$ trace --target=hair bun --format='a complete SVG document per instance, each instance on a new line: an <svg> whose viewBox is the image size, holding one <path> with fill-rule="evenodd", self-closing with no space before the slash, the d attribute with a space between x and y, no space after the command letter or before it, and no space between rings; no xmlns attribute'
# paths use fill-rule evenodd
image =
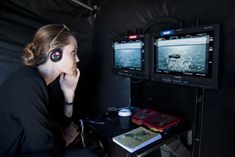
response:
<svg viewBox="0 0 235 157"><path fill-rule="evenodd" d="M23 50L23 62L27 65L34 66L36 62L36 57L34 44L32 43L28 43L30 44L27 44L25 48Z"/></svg>

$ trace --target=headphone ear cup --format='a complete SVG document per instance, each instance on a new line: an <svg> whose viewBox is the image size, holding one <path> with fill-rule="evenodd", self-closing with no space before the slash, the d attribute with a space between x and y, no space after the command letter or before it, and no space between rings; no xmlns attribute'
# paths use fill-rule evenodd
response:
<svg viewBox="0 0 235 157"><path fill-rule="evenodd" d="M56 49L52 49L49 53L50 53L50 60L54 62L56 62L62 59L63 52L62 49L58 48L54 48Z"/></svg>

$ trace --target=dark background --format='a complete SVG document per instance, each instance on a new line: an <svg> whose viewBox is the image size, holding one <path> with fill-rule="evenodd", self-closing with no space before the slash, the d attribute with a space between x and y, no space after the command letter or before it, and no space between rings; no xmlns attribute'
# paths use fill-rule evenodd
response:
<svg viewBox="0 0 235 157"><path fill-rule="evenodd" d="M235 88L235 70L234 66L235 62L235 2L232 0L198 0L196 1L190 0L102 0L104 1L83 0L84 3L90 6L97 4L101 8L96 13L96 18L94 19L93 13L69 0L43 0L39 1L23 0L19 1L15 0L0 1L0 84L13 72L22 66L22 60L21 58L22 50L26 43L31 42L33 36L36 30L42 25L52 23L64 23L75 33L79 44L78 55L80 59L79 67L81 71L81 76L76 93L75 106L75 118L89 117L103 113L108 107L113 106L120 107L127 106L131 100L132 105L143 107L149 107L168 112L182 117L193 126L195 122L194 116L195 110L196 88L190 87L180 86L154 82L147 80L138 80L120 76L114 76L111 71L112 62L111 58L112 46L111 48L112 38L124 35L131 31L134 32L139 29L144 30L151 24L164 18L175 18L180 19L183 23L183 27L189 27L194 26L198 23L201 25L216 24L220 24L220 43L221 78L220 85L218 90L205 90L203 119L202 130L202 136L199 155L202 157L231 157L235 156L234 148L235 148L234 140L235 100L233 91ZM62 97L57 80L49 87L51 98L51 102L56 107L61 108ZM161 27L155 24L155 28Z"/></svg>

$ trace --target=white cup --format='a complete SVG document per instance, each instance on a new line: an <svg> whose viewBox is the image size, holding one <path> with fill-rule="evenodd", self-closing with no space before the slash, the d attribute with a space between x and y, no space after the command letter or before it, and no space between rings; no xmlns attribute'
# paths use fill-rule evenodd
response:
<svg viewBox="0 0 235 157"><path fill-rule="evenodd" d="M132 113L131 113L130 109L121 109L120 111L119 109L118 116L119 114L119 119L121 128L126 129L128 129L130 126L131 117Z"/></svg>

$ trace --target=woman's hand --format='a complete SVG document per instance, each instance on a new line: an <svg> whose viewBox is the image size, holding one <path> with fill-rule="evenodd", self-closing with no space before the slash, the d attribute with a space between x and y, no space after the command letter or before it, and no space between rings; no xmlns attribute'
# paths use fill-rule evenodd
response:
<svg viewBox="0 0 235 157"><path fill-rule="evenodd" d="M71 122L69 126L65 129L64 130L64 139L66 143L66 147L67 146L73 142L79 134L79 129L77 125L73 122Z"/></svg>
<svg viewBox="0 0 235 157"><path fill-rule="evenodd" d="M60 80L59 80L61 88L61 89L63 92L65 99L65 101L69 103L73 102L75 90L76 90L77 84L80 76L80 72L78 68L76 72L74 75L70 75L63 73L60 75Z"/></svg>

